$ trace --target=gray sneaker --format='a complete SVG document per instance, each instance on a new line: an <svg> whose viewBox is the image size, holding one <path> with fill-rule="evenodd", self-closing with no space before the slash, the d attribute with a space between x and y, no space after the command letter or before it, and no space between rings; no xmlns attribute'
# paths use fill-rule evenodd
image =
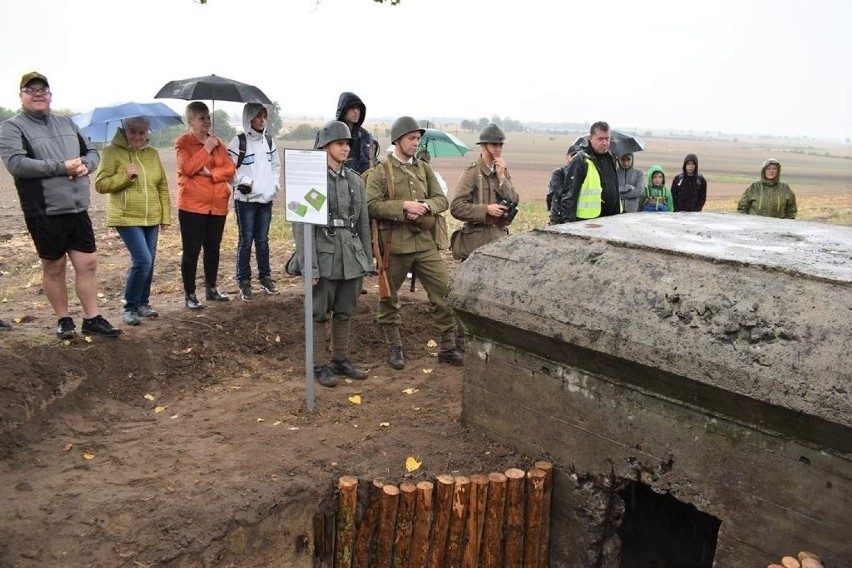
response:
<svg viewBox="0 0 852 568"><path fill-rule="evenodd" d="M123 313L123 320L126 325L135 326L140 325L139 313L135 310L125 310Z"/></svg>
<svg viewBox="0 0 852 568"><path fill-rule="evenodd" d="M158 317L159 313L153 308L149 304L139 306L138 311L138 315L141 317Z"/></svg>
<svg viewBox="0 0 852 568"><path fill-rule="evenodd" d="M260 285L262 290L267 293L273 295L278 295L280 291L276 285L275 281L271 279L268 275L260 278Z"/></svg>
<svg viewBox="0 0 852 568"><path fill-rule="evenodd" d="M249 280L243 280L238 282L239 290L239 295L243 301L253 301L253 295L251 283Z"/></svg>

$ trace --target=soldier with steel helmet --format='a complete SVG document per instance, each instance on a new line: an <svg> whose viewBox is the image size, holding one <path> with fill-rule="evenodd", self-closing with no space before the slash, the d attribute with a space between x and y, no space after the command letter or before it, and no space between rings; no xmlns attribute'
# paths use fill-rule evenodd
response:
<svg viewBox="0 0 852 568"><path fill-rule="evenodd" d="M389 348L389 365L396 369L402 369L405 365L400 329L398 290L409 272L413 273L426 291L433 308L436 327L440 335L438 361L459 366L463 364L463 355L456 345L456 322L452 311L445 299L448 291L449 275L447 265L438 250L431 230L435 224L435 214L448 210L448 202L430 165L415 157L423 130L414 118L405 115L395 120L391 127L391 138L394 149L368 179L367 190L370 217L379 221L379 239L384 250L389 250L387 266L384 267L389 286L389 297L380 299L377 319Z"/></svg>
<svg viewBox="0 0 852 568"><path fill-rule="evenodd" d="M498 125L490 123L480 133L478 143L481 149L479 158L465 169L452 195L450 210L452 216L465 224L454 233L451 248L454 258L464 260L477 248L508 234L508 228L517 212L519 197L514 187L502 153L506 135Z"/></svg>
<svg viewBox="0 0 852 568"><path fill-rule="evenodd" d="M356 309L364 275L373 270L373 261L366 194L364 184L358 173L343 165L349 156L352 138L348 126L340 121L329 121L319 132L317 148L326 150L328 167L328 225L312 225L313 232L312 268L313 280L313 352L315 377L322 386L333 387L337 384L336 374L359 380L365 379L368 373L356 367L349 359L348 353L351 319ZM288 273L301 274L302 268L305 223L293 223L296 252L287 266ZM326 324L331 319L331 360L326 363Z"/></svg>

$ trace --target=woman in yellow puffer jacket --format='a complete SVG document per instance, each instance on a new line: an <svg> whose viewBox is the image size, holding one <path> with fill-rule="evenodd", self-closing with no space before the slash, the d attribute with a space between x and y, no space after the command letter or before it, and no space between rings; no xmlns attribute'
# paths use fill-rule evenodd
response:
<svg viewBox="0 0 852 568"><path fill-rule="evenodd" d="M139 325L140 317L155 317L159 314L150 305L149 301L159 230L170 225L171 207L167 178L157 150L148 145L149 124L143 116L123 120L123 128L118 129L111 143L104 148L96 176L95 187L97 192L107 195L106 221L108 226L115 227L131 254L131 266L127 274L125 290L124 322L129 325Z"/></svg>

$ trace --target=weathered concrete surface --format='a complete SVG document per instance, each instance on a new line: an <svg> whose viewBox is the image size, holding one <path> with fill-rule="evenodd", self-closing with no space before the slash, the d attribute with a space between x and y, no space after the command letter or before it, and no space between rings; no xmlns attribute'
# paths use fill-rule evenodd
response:
<svg viewBox="0 0 852 568"><path fill-rule="evenodd" d="M813 548L838 565L852 565L847 512L852 506L852 401L852 231L847 228L745 216L717 214L636 214L560 226L509 237L479 250L455 272L449 299L469 332L463 406L463 419L530 454L550 457L557 466L553 566L585 566L607 561L607 528L593 512L601 509L609 477L637 479L721 519L716 566L764 564L784 551ZM588 491L589 480L597 480L598 491Z"/></svg>

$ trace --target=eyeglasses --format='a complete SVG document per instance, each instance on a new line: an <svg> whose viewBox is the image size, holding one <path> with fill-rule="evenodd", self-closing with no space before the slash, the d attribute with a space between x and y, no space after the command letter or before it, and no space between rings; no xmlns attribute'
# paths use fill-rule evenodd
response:
<svg viewBox="0 0 852 568"><path fill-rule="evenodd" d="M49 87L39 88L27 87L21 88L21 92L30 95L42 94L47 95L51 94Z"/></svg>

